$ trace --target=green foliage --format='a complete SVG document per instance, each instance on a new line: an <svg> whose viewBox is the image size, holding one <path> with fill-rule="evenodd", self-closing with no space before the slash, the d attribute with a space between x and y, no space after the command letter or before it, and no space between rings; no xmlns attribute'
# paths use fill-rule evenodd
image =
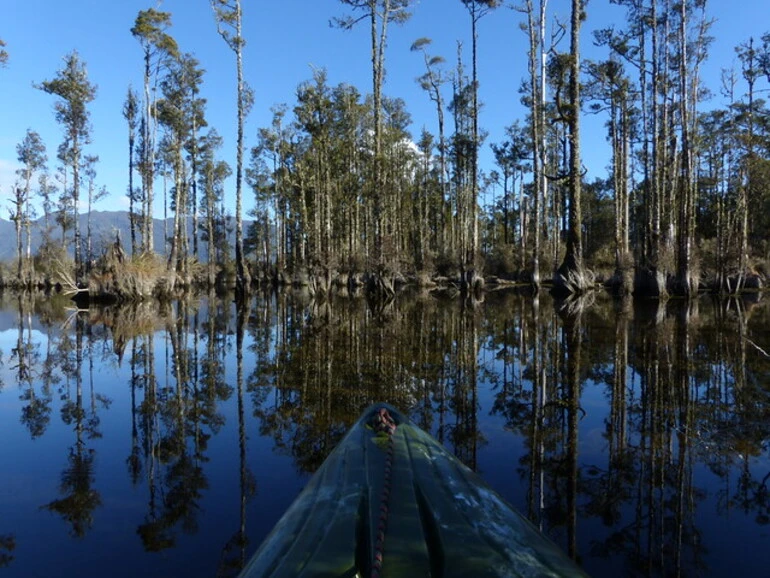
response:
<svg viewBox="0 0 770 578"><path fill-rule="evenodd" d="M240 31L242 14L240 0L209 0L214 11L218 31L229 47L234 51L236 51L245 45L245 40L242 36Z"/></svg>
<svg viewBox="0 0 770 578"><path fill-rule="evenodd" d="M54 106L56 119L65 129L69 138L75 140L86 139L89 133L89 114L85 106L95 98L97 86L89 82L85 63L81 59L76 50L64 57L64 67L57 72L57 76L51 80L43 82L37 87L47 93L61 98ZM74 141L70 146L77 146Z"/></svg>
<svg viewBox="0 0 770 578"><path fill-rule="evenodd" d="M492 250L485 260L485 273L499 277L503 279L514 279L518 273L520 273L517 263L518 259L516 248L512 245L497 244Z"/></svg>
<svg viewBox="0 0 770 578"><path fill-rule="evenodd" d="M178 46L174 38L164 31L171 26L171 13L165 12L150 8L150 9L139 12L135 21L135 25L130 30L132 35L139 40L143 48L148 59L153 55L166 55L174 59L178 54Z"/></svg>
<svg viewBox="0 0 770 578"><path fill-rule="evenodd" d="M603 248L610 250L614 253L614 240L615 218L613 204L613 200L609 195L609 183L605 182L585 183L582 189L582 203L585 208L583 215L583 225L584 255L589 262L595 259Z"/></svg>
<svg viewBox="0 0 770 578"><path fill-rule="evenodd" d="M486 12L497 8L503 5L503 0L460 0L468 9L473 14L479 17L483 16Z"/></svg>
<svg viewBox="0 0 770 578"><path fill-rule="evenodd" d="M58 240L46 235L34 258L34 268L37 274L42 278L47 280L52 283L63 282L65 278L62 274L69 276L74 269L74 264L71 258L67 254L65 246Z"/></svg>
<svg viewBox="0 0 770 578"><path fill-rule="evenodd" d="M17 160L24 166L19 172L25 177L31 178L31 174L44 168L47 159L46 148L39 134L35 131L28 129L24 139L21 143L17 145Z"/></svg>
<svg viewBox="0 0 770 578"><path fill-rule="evenodd" d="M408 20L411 16L409 8L414 0L340 0L341 3L350 7L354 12L359 11L364 13L362 16L356 17L350 15L342 17L336 17L332 19L331 23L338 28L349 30L358 22L370 16L373 9L378 15L384 13L387 5L387 17L389 22L400 24Z"/></svg>

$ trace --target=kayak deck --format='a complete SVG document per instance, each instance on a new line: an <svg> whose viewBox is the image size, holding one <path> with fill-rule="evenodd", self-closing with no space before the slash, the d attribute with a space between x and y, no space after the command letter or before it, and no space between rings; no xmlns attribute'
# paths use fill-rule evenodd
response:
<svg viewBox="0 0 770 578"><path fill-rule="evenodd" d="M583 572L519 513L514 510L477 475L444 449L442 445L389 405L378 404L367 410L326 460L284 515L241 573L242 578L320 576L361 577L378 576L383 578L422 576L440 577L585 576ZM397 425L392 432L377 427L377 418L384 407Z"/></svg>

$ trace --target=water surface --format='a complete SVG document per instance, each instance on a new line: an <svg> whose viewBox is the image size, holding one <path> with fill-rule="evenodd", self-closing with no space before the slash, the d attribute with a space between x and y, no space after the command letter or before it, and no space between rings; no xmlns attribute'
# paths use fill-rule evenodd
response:
<svg viewBox="0 0 770 578"><path fill-rule="evenodd" d="M359 298L318 301L298 293L260 295L238 312L231 300L74 311L66 301L4 294L0 308L0 576L234 576L359 414L373 401L388 401L406 412L538 526L593 576L767 576L770 511L770 310L764 300L620 303L599 296L587 302L558 303L502 291L488 294L482 302L429 295L403 295L386 306L373 306Z"/></svg>

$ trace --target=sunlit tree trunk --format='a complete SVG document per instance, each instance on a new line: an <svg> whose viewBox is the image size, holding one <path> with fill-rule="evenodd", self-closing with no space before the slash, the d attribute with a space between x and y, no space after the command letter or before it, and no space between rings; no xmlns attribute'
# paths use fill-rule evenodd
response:
<svg viewBox="0 0 770 578"><path fill-rule="evenodd" d="M249 292L251 288L251 277L244 253L243 241L242 204L244 131L245 118L253 103L253 93L244 81L243 72L243 47L245 43L242 33L242 12L240 0L210 0L214 9L219 33L234 53L236 58L237 96L237 124L236 169L235 244L236 272L236 289L242 295Z"/></svg>

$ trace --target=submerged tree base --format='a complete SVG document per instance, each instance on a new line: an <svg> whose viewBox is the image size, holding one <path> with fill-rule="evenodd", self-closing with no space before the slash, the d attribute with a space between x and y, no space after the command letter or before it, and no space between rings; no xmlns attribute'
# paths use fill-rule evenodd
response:
<svg viewBox="0 0 770 578"><path fill-rule="evenodd" d="M566 260L555 273L553 279L553 286L551 291L554 296L561 297L565 297L571 295L580 295L596 288L596 280L594 274L580 263L573 259L571 260Z"/></svg>

